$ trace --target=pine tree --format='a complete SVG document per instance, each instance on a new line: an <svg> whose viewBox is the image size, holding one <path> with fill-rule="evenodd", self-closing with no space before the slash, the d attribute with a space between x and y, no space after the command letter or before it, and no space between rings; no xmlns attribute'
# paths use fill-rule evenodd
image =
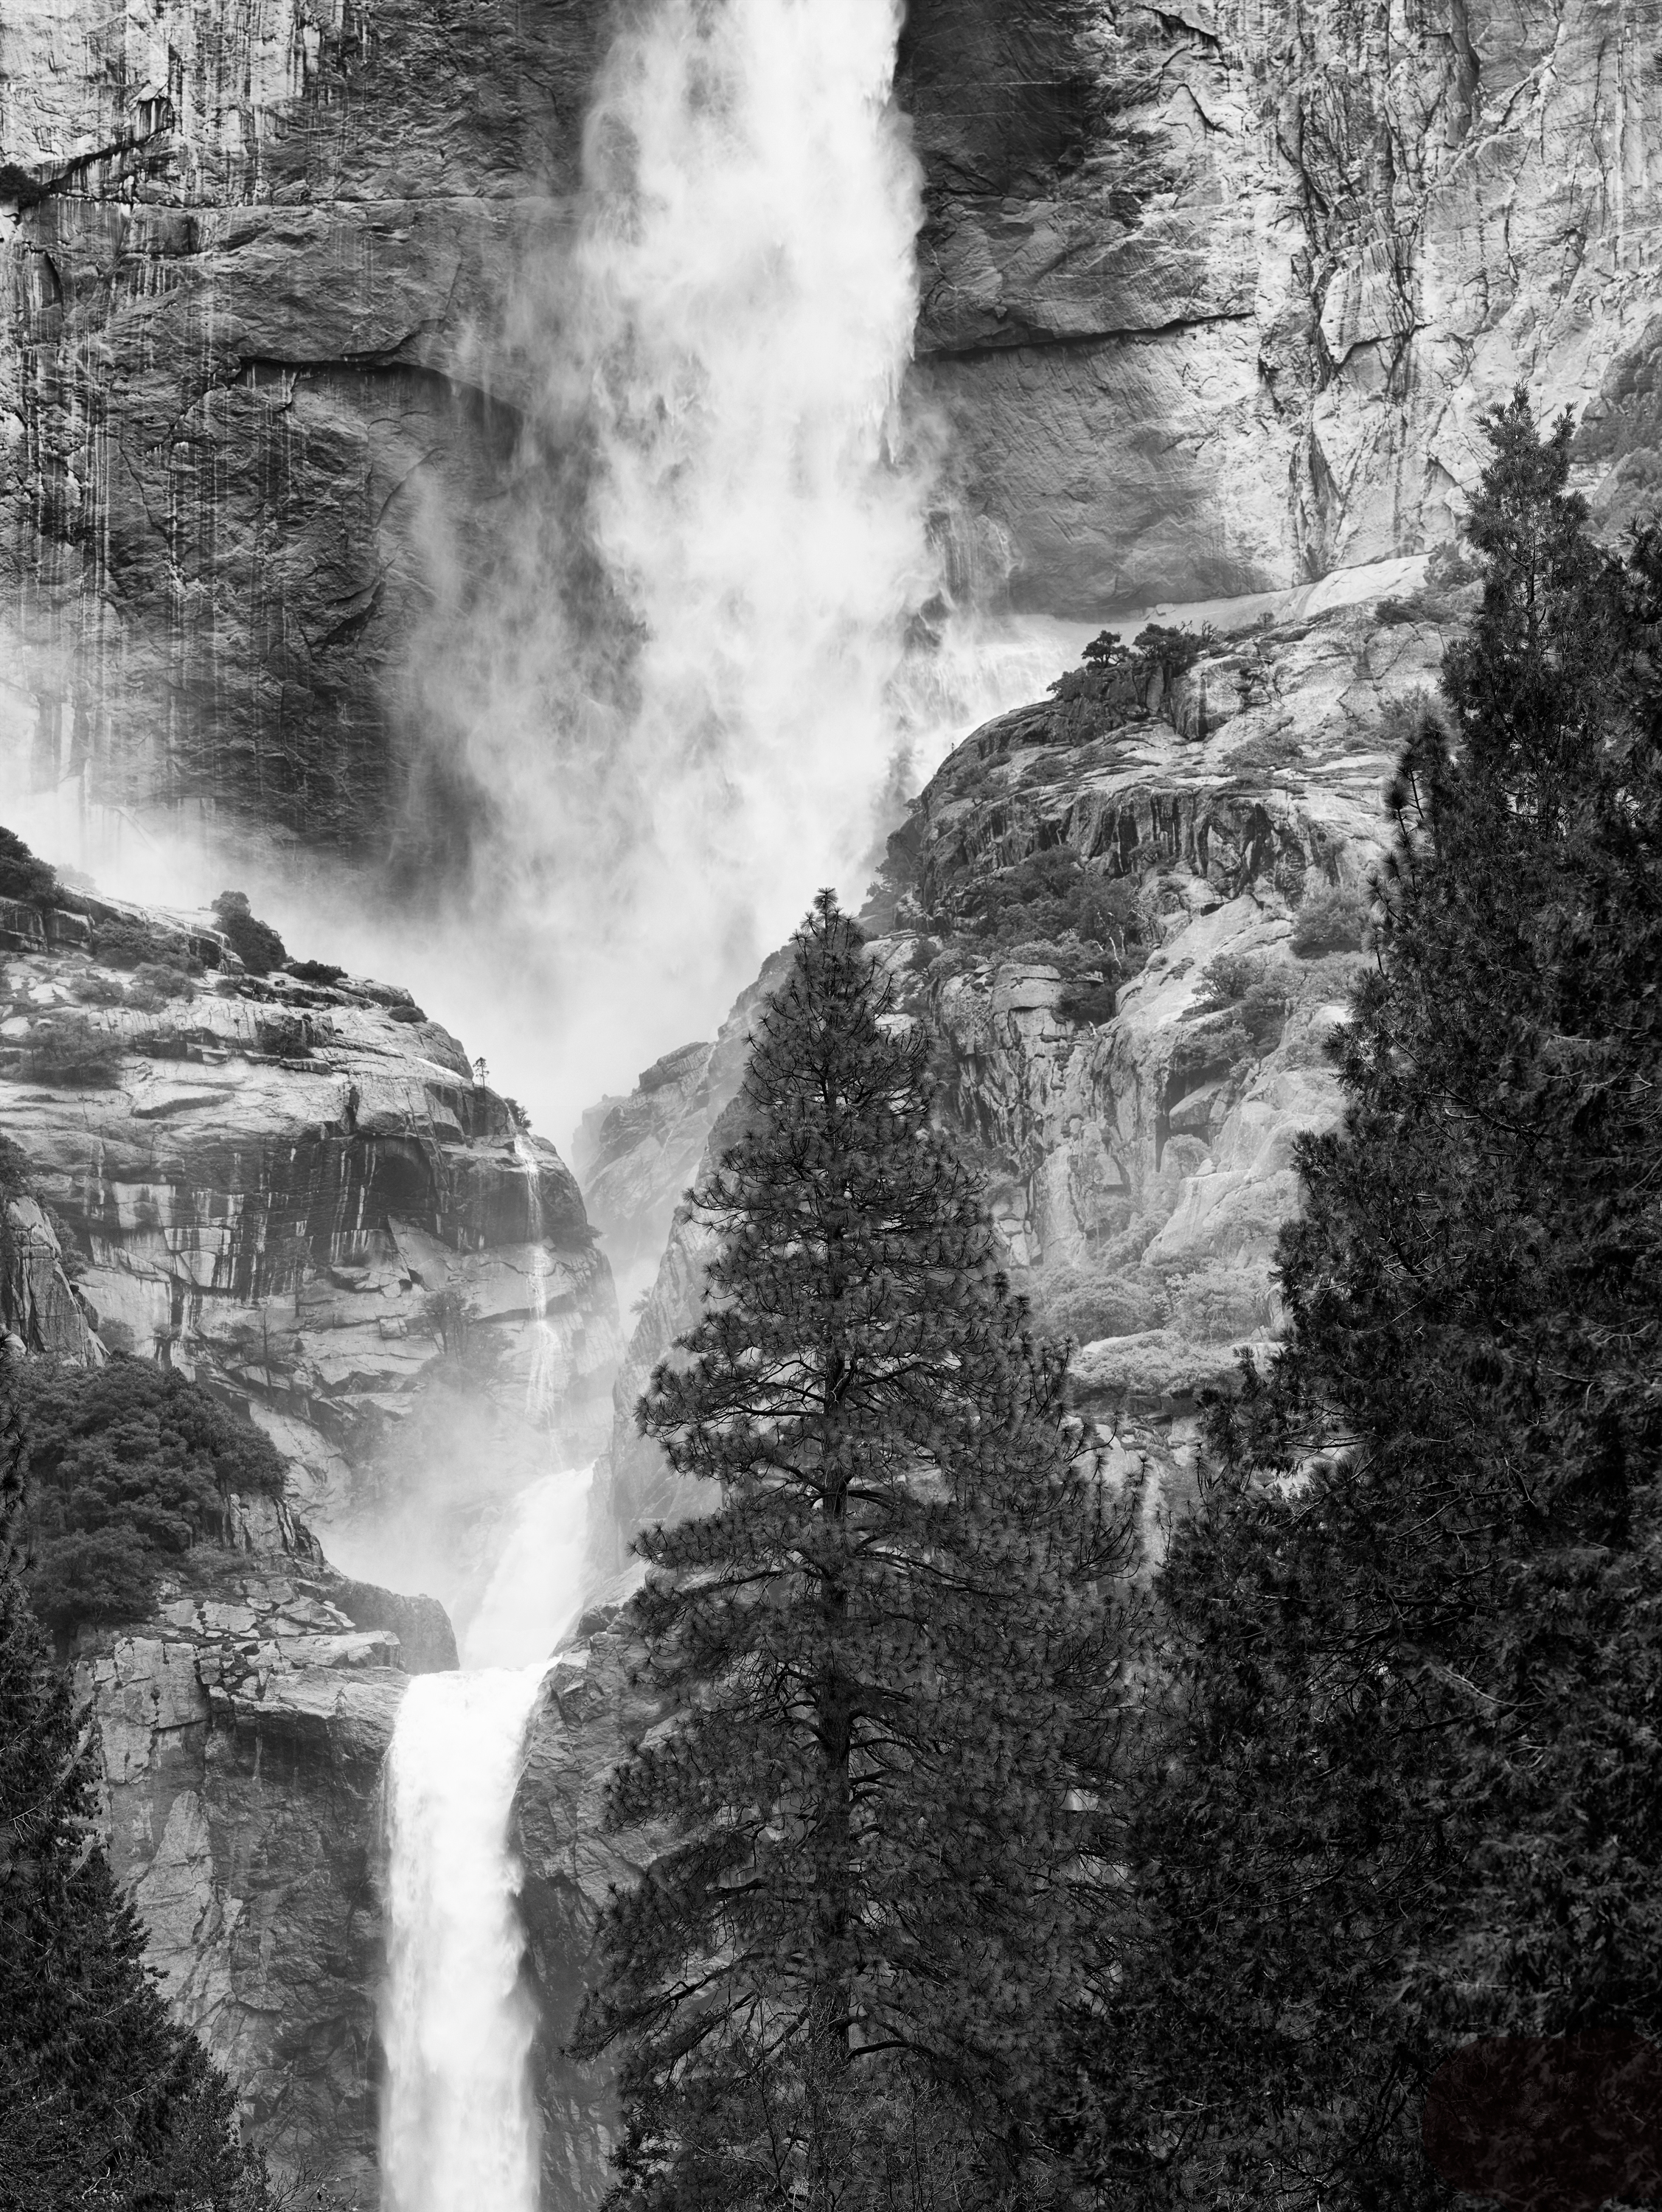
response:
<svg viewBox="0 0 1662 2212"><path fill-rule="evenodd" d="M96 1790L64 1677L28 1607L19 1574L25 1440L9 1365L0 1355L0 2212L146 2211L258 2212L265 2198L257 2167L238 2142L231 2091L193 2037L171 2022L142 1961L143 1935L130 1907L119 1899L94 1828Z"/></svg>
<svg viewBox="0 0 1662 2212"><path fill-rule="evenodd" d="M1221 1470L1205 1510L1175 1542L1163 1584L1173 1688L1132 1856L1149 1935L1120 2031L1143 2053L1143 2070L1103 2124L1146 2194L1194 2186L1363 2211L1446 2197L1418 2144L1418 2117L1431 2071L1469 2036L1631 2026L1662 2035L1662 762L1656 670L1662 562L1648 532L1617 562L1588 541L1585 507L1568 489L1567 428L1539 439L1521 396L1487 423L1493 450L1470 528L1487 572L1482 613L1446 668L1446 719L1422 718L1391 797L1397 823L1380 963L1358 995L1342 1047L1345 1127L1300 1145L1306 1210L1281 1244L1290 1342L1212 1421ZM1156 2142L1137 2109L1164 2114Z"/></svg>
<svg viewBox="0 0 1662 2212"><path fill-rule="evenodd" d="M583 2052L623 2042L622 2200L659 2206L892 2202L901 2153L920 2145L902 2201L923 2203L972 2170L989 2189L1029 2156L1056 2029L1089 1969L1076 1814L1082 1749L1104 1741L1099 1706L1115 1696L1119 1538L1074 1465L1062 1420L1060 1357L1037 1346L998 1267L995 1236L971 1179L931 1123L923 1038L892 1022L889 984L827 893L795 939L793 970L764 1015L740 1107L746 1126L694 1201L721 1235L698 1322L654 1374L639 1416L679 1474L712 1486L711 1511L638 1540L653 1571L636 1613L669 1718L626 1761L611 1789L613 1822L657 1824L667 1846L638 1890L613 1897L603 1929L604 1978L579 2024Z"/></svg>

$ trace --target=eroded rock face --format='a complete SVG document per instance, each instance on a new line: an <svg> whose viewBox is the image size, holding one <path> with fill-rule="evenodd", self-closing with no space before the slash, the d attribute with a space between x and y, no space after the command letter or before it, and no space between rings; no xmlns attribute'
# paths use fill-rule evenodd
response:
<svg viewBox="0 0 1662 2212"><path fill-rule="evenodd" d="M525 385L503 328L514 295L564 228L604 5L598 0L466 6L438 0L381 15L344 0L265 0L235 9L210 0L166 0L141 17L22 1L9 9L0 94L0 267L4 277L0 378L0 609L14 673L33 693L32 726L9 732L8 767L55 781L90 769L101 799L213 805L253 823L347 844L379 836L402 771L397 671L411 627L470 549L514 448Z"/></svg>
<svg viewBox="0 0 1662 2212"><path fill-rule="evenodd" d="M311 842L377 845L399 805L428 707L411 672L411 639L436 605L463 603L502 542L527 405L557 323L537 310L573 220L583 112L612 17L602 0L433 0L382 16L345 2L167 0L143 20L18 0L1 76L0 422L0 617L23 708L0 720L6 771L113 802L212 811L220 840L281 826ZM900 73L928 185L914 400L946 424L954 546L980 585L1056 614L1277 586L1444 541L1480 464L1477 414L1522 379L1541 407L1579 410L1578 454L1613 526L1656 494L1658 278L1659 0L1316 6L1265 11L1236 0L1113 8L1104 0L912 0Z"/></svg>
<svg viewBox="0 0 1662 2212"><path fill-rule="evenodd" d="M85 1301L78 1296L65 1271L64 1253L55 1228L37 1199L21 1194L7 1200L0 1223L0 1330L9 1341L9 1348L63 1358L78 1364L101 1364L105 1350L94 1331Z"/></svg>
<svg viewBox="0 0 1662 2212"><path fill-rule="evenodd" d="M528 1726L524 1767L514 1806L513 1838L526 1869L521 1903L539 2007L539 2038L533 2066L542 2121L542 2212L592 2212L611 2182L608 2159L617 2130L609 2065L578 2066L563 2054L594 1971L596 1929L612 1886L630 1884L650 1862L652 1840L639 1832L607 1832L603 1806L606 1778L630 1744L658 1717L657 1709L629 1680L642 1655L615 1606L586 1615L575 1641L549 1671Z"/></svg>
<svg viewBox="0 0 1662 2212"><path fill-rule="evenodd" d="M131 1629L80 1632L76 1656L77 1692L90 1700L101 1767L111 1865L145 1923L148 1956L176 2014L193 2027L238 2087L253 2134L279 2169L327 2177L345 2203L374 2203L374 2013L381 1966L380 1773L409 1674L456 1663L454 1639L440 1606L347 1582L304 1544L292 1553L195 1551L160 1592L154 1618Z"/></svg>
<svg viewBox="0 0 1662 2212"><path fill-rule="evenodd" d="M1193 1478L1197 1393L1228 1370L1241 1344L1269 1345L1278 1316L1269 1268L1279 1229L1298 1206L1294 1137L1334 1124L1340 1097L1324 1040L1344 1015L1385 829L1380 795L1397 757L1391 714L1434 690L1444 641L1464 611L1470 586L1428 586L1423 562L1348 580L1356 596L1300 595L1281 611L1217 609L1215 642L1170 690L1069 715L1050 702L1001 717L959 746L917 799L861 919L875 952L892 969L898 1008L935 1036L942 1117L979 1171L1016 1280L1034 1297L1042 1325L1077 1342L1070 1379L1085 1448L1101 1453L1104 1479L1135 1488L1149 1540ZM1148 957L1107 1018L1069 1014L1063 970L1041 954L989 951L967 921L977 888L1040 853L1068 853L1132 896ZM597 1469L591 1545L596 1577L625 1572L630 1537L642 1522L693 1510L696 1500L635 1426L634 1407L656 1360L696 1314L711 1232L682 1207L618 1375L612 1441ZM740 1004L697 1076L712 1153L721 1142L716 1120L740 1082L761 983ZM1301 912L1343 890L1356 920L1346 943L1322 947L1299 935ZM647 1127L654 1112L652 1093L608 1112L611 1127ZM685 1106L675 1124L684 1147L692 1133Z"/></svg>
<svg viewBox="0 0 1662 2212"><path fill-rule="evenodd" d="M433 1587L432 1562L447 1555L462 1577L483 1561L492 1516L531 1476L587 1458L605 1431L619 1339L609 1268L594 1245L575 1183L551 1146L521 1130L506 1102L478 1081L460 1045L395 988L345 978L332 985L220 973L161 999L77 949L53 949L12 959L0 1046L0 1115L30 1160L34 1187L74 1240L75 1295L56 1290L40 1223L29 1229L27 1300L37 1349L61 1348L91 1312L107 1343L165 1358L248 1413L295 1464L296 1504L353 1559L353 1526L397 1514L406 1492L427 1534L411 1579Z"/></svg>
<svg viewBox="0 0 1662 2212"><path fill-rule="evenodd" d="M1457 504L1480 467L1476 416L1523 380L1543 410L1573 405L1582 418L1578 450L1613 522L1654 497L1662 85L1645 63L1662 21L1654 0L1575 0L1561 6L1319 4L1266 10L1234 0L1109 8L1068 0L915 0L907 30L909 97L929 172L918 385L953 425L965 500L1008 557L1018 599L1056 612L1246 591L1433 546L1452 536Z"/></svg>
<svg viewBox="0 0 1662 2212"><path fill-rule="evenodd" d="M625 1097L606 1097L582 1115L573 1151L573 1169L581 1186L588 1218L603 1238L610 1263L619 1279L656 1267L683 1194L697 1173L713 1115L721 1103L711 1091L712 1044L694 1042L667 1054L642 1074L633 1092Z"/></svg>

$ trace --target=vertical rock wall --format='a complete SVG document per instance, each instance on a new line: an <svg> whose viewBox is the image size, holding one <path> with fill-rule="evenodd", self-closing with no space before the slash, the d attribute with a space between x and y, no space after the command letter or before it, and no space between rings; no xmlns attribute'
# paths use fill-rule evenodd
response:
<svg viewBox="0 0 1662 2212"><path fill-rule="evenodd" d="M429 609L467 591L500 535L527 398L556 325L532 307L571 219L586 97L611 19L603 0L423 0L389 14L346 0L167 0L143 16L15 0L0 54L0 635L16 685L0 710L0 760L8 775L210 817L221 838L244 831L378 847L398 807L428 711L410 679L410 641ZM1650 365L1662 319L1658 264L1660 0L1589 0L1500 9L1470 0L1332 0L1263 9L1244 0L911 0L901 77L929 183L914 400L942 431L942 511L964 586L1057 613L1278 586L1446 539L1477 465L1476 414L1521 378L1542 405L1579 410L1580 455L1613 522L1653 498L1659 409Z"/></svg>
<svg viewBox="0 0 1662 2212"><path fill-rule="evenodd" d="M1658 415L1650 369L1662 313L1662 87L1653 64L1662 15L1655 0L1568 0L1566 6L1493 7L1473 0L1334 0L1265 9L1248 0L1176 0L1161 6L916 0L909 27L910 95L930 173L918 381L953 427L957 481L1021 602L1057 611L1252 591L1442 542L1479 465L1476 416L1522 380L1543 409L1573 405L1584 420L1580 451L1616 520L1653 495Z"/></svg>
<svg viewBox="0 0 1662 2212"><path fill-rule="evenodd" d="M0 723L5 772L47 784L81 775L100 799L221 811L254 826L349 844L380 836L401 774L399 668L411 629L469 550L514 445L524 382L505 329L515 287L564 224L603 0L425 1L387 11L347 0L167 0L139 13L19 0L7 8L0 60L0 638L17 692Z"/></svg>

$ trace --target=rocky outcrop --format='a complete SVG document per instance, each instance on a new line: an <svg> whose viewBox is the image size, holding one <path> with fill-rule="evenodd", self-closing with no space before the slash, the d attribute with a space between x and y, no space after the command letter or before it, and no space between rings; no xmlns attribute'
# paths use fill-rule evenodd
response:
<svg viewBox="0 0 1662 2212"><path fill-rule="evenodd" d="M1339 1095L1324 1040L1344 1015L1384 830L1381 790L1395 763L1396 717L1434 688L1444 642L1472 596L1458 573L1413 562L1351 575L1339 589L1215 610L1217 635L1173 685L1081 704L1051 701L1001 717L960 745L916 801L861 920L891 973L899 1010L933 1034L942 1116L980 1173L1014 1272L1050 1329L1076 1340L1070 1381L1085 1448L1100 1453L1104 1479L1146 1498L1148 1537L1194 1474L1196 1395L1230 1368L1241 1345L1269 1343L1278 1315L1269 1270L1276 1235L1298 1203L1294 1139L1336 1120ZM651 1367L696 1311L709 1232L682 1207L619 1373L611 1445L597 1468L590 1543L596 1577L624 1573L634 1529L691 1504L632 1418ZM990 949L973 925L977 894L1038 854L1074 855L1091 879L1121 887L1145 957L1113 1004L1075 997L1065 966L1091 967L1079 946ZM740 1005L696 1078L708 1127L738 1087L761 983ZM603 1127L648 1130L655 1092L608 1108ZM1311 928L1324 900L1336 908L1336 938ZM690 1097L674 1110L678 1144L691 1144Z"/></svg>
<svg viewBox="0 0 1662 2212"><path fill-rule="evenodd" d="M1578 453L1612 523L1653 498L1658 404L1650 367L1662 320L1657 249L1662 216L1662 85L1643 61L1659 27L1654 0L1568 0L1568 6L1355 8L1342 0L1269 11L1235 0L1096 9L1068 0L914 0L907 28L908 94L929 174L918 384L951 423L965 501L982 522L983 560L1006 560L1018 600L1056 612L1245 592L1440 544L1479 468L1478 413L1523 380L1540 407L1579 411Z"/></svg>
<svg viewBox="0 0 1662 2212"><path fill-rule="evenodd" d="M63 1248L49 1216L36 1198L26 1194L8 1198L0 1214L0 1329L11 1350L52 1355L81 1364L100 1364L105 1354L86 1305L66 1273Z"/></svg>
<svg viewBox="0 0 1662 2212"><path fill-rule="evenodd" d="M539 2039L533 2065L542 2122L542 2212L590 2212L606 2191L616 2118L609 2065L580 2066L563 2054L594 1975L597 1925L612 1886L630 1884L650 1861L652 1839L636 1831L607 1832L604 1802L607 1774L657 1717L657 1709L630 1677L642 1655L615 1606L591 1612L544 1681L527 1730L525 1764L514 1805L513 1838L526 1869L521 1904L539 2008Z"/></svg>
<svg viewBox="0 0 1662 2212"><path fill-rule="evenodd" d="M723 1102L712 1090L711 1068L715 1047L695 1042L667 1054L641 1074L634 1091L626 1097L606 1096L583 1114L573 1147L573 1168L581 1187L589 1220L602 1238L620 1285L644 1269L650 1277L664 1251L673 1215L697 1170L713 1116Z"/></svg>
<svg viewBox="0 0 1662 2212"><path fill-rule="evenodd" d="M153 1618L130 1629L80 1632L76 1656L76 1689L88 1700L101 1769L110 1861L146 1926L147 1954L174 2012L192 2026L237 2085L253 2135L279 2171L327 2177L342 2204L376 2202L373 2055L382 1942L378 1877L380 1772L409 1673L455 1664L454 1638L438 1605L352 1584L303 1547L289 1555L196 1550L160 1593Z"/></svg>
<svg viewBox="0 0 1662 2212"><path fill-rule="evenodd" d="M346 1564L396 1554L401 1528L420 1534L409 1580L460 1601L481 1571L494 1516L532 1475L586 1459L604 1432L618 1341L614 1295L574 1181L550 1145L523 1130L508 1103L478 1080L461 1046L395 988L353 979L253 978L231 972L137 982L77 947L14 957L0 1033L0 1117L30 1162L33 1186L73 1243L74 1295L54 1291L38 1224L29 1278L35 1334L73 1333L75 1312L95 1316L102 1342L163 1358L249 1414L293 1462L296 1504Z"/></svg>

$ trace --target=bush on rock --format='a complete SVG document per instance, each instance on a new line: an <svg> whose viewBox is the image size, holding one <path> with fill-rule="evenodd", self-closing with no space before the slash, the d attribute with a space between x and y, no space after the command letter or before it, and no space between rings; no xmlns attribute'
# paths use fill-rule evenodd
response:
<svg viewBox="0 0 1662 2212"><path fill-rule="evenodd" d="M120 1357L92 1371L42 1359L22 1368L16 1383L27 1416L32 1562L27 1578L34 1608L43 1620L62 1633L87 1624L117 1624L143 1618L151 1605L159 1571L196 1543L228 1536L233 1501L241 1494L281 1495L284 1465L271 1442L187 1379L143 1359Z"/></svg>

